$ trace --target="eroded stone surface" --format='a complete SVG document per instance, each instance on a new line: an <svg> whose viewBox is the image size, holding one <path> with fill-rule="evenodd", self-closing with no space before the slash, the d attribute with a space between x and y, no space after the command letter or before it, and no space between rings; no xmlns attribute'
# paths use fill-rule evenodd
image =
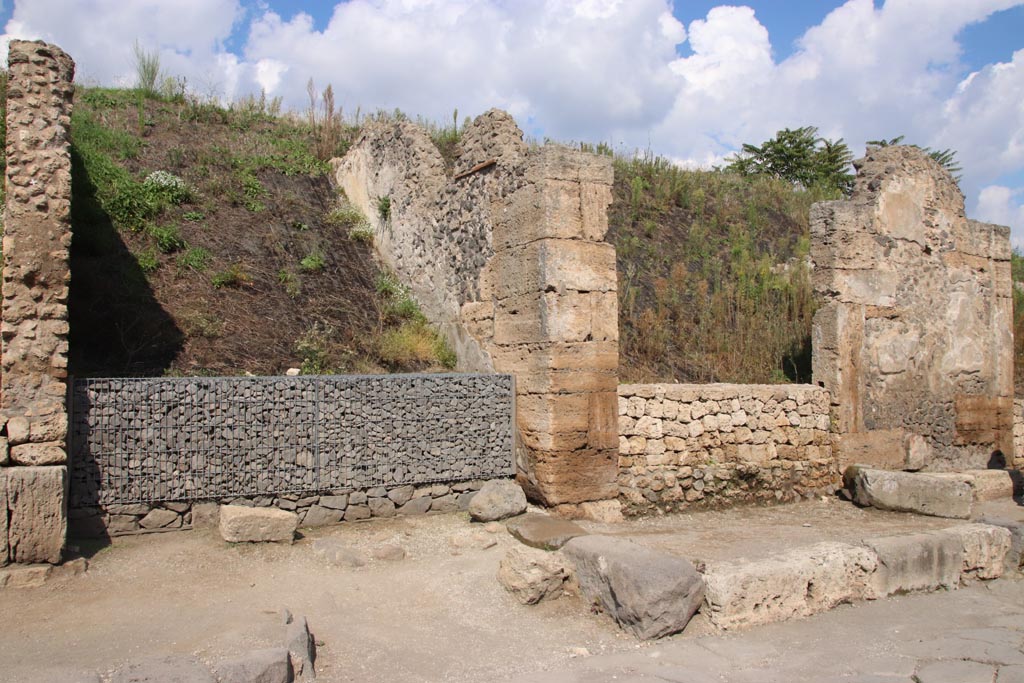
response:
<svg viewBox="0 0 1024 683"><path fill-rule="evenodd" d="M187 655L177 655L148 660L128 665L117 671L110 678L110 683L218 683L213 675L197 658Z"/></svg>
<svg viewBox="0 0 1024 683"><path fill-rule="evenodd" d="M958 540L962 549L962 577L985 579L993 579L1002 576L1005 570L1005 561L1013 543L1010 531L1000 526L981 524L965 524L948 528L938 533L951 536Z"/></svg>
<svg viewBox="0 0 1024 683"><path fill-rule="evenodd" d="M502 586L523 604L530 605L557 598L567 591L570 580L570 572L565 559L561 554L520 546L511 548L501 561L497 577Z"/></svg>
<svg viewBox="0 0 1024 683"><path fill-rule="evenodd" d="M871 578L877 567L877 557L869 549L845 544L825 542L755 561L726 563L709 566L705 573L707 617L719 628L730 629L787 620L826 611L840 604L873 597Z"/></svg>
<svg viewBox="0 0 1024 683"><path fill-rule="evenodd" d="M873 591L877 597L916 591L931 591L941 588L952 589L958 586L964 559L963 547L959 538L951 534L937 533L921 533L870 539L864 542L878 556L878 567L872 580Z"/></svg>
<svg viewBox="0 0 1024 683"><path fill-rule="evenodd" d="M0 470L0 481L6 477L9 556L12 562L59 564L64 550L67 526L66 496L67 492L67 468L62 466L50 467L13 467Z"/></svg>
<svg viewBox="0 0 1024 683"><path fill-rule="evenodd" d="M526 545L543 550L558 550L567 542L573 538L589 533L578 525L567 520L536 513L531 513L509 520L506 526L510 534Z"/></svg>
<svg viewBox="0 0 1024 683"><path fill-rule="evenodd" d="M235 505L225 505L220 507L219 527L222 538L229 542L292 542L298 523L298 517L293 513L272 508L253 508Z"/></svg>
<svg viewBox="0 0 1024 683"><path fill-rule="evenodd" d="M219 662L213 669L219 683L290 683L292 679L292 670L289 655L289 651L285 648L267 648L269 649L254 650Z"/></svg>

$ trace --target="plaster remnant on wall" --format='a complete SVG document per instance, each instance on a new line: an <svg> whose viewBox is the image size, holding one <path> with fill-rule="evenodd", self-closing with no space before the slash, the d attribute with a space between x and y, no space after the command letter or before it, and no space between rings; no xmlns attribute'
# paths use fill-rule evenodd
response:
<svg viewBox="0 0 1024 683"><path fill-rule="evenodd" d="M812 335L814 381L831 392L837 451L841 466L855 462L895 469L955 470L986 467L995 453L1012 454L1013 388L1012 314L1009 229L966 219L963 195L952 177L921 149L900 146L877 149L855 164L859 172L851 199L815 204L811 212L811 256L814 263L814 285L819 304Z"/></svg>
<svg viewBox="0 0 1024 683"><path fill-rule="evenodd" d="M612 185L612 160L550 144L534 149L523 142L521 131L509 115L493 108L465 127L451 175L425 131L408 121L380 122L368 125L345 158L336 162L338 184L373 223L377 256L410 288L429 320L437 325L458 353L460 371L515 373L517 380L518 425L521 438L518 478L533 498L550 506L616 498L617 455L616 402L618 344L615 249L604 240ZM388 216L378 211L380 198L387 198Z"/></svg>
<svg viewBox="0 0 1024 683"><path fill-rule="evenodd" d="M73 86L74 62L58 47L41 42L16 40L10 42L8 62L6 197L3 242L3 297L0 336L2 340L2 421L9 450L0 460L11 467L3 475L10 524L2 544L15 562L59 562L64 545L67 482L65 441L67 433L66 388L69 325L67 307L69 281L71 172L69 132ZM8 554L0 549L0 561Z"/></svg>

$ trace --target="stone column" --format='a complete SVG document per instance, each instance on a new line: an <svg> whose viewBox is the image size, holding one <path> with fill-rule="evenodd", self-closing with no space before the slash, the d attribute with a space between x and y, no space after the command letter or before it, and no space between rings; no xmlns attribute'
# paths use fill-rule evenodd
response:
<svg viewBox="0 0 1024 683"><path fill-rule="evenodd" d="M0 471L6 502L7 532L0 545L0 561L60 563L65 543L67 475L65 446L67 431L66 392L68 343L68 311L71 180L69 127L73 89L74 62L59 48L39 41L11 41L8 62L6 206L4 214L3 257L3 299L0 324L2 343L2 419L6 441L2 459L9 465Z"/></svg>

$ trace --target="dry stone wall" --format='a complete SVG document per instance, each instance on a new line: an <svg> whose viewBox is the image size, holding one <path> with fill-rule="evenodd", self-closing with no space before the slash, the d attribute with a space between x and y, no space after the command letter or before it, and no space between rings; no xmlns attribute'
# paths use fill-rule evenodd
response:
<svg viewBox="0 0 1024 683"><path fill-rule="evenodd" d="M830 391L840 464L856 462L897 469L955 470L983 468L1012 453L1013 389L1012 320L1009 228L975 222L965 218L963 195L949 174L919 149L910 147L880 148L856 163L858 174L851 200L816 204L811 211L811 225L815 291L819 301L812 337L814 382Z"/></svg>
<svg viewBox="0 0 1024 683"><path fill-rule="evenodd" d="M464 129L452 175L424 130L404 120L368 125L346 157L337 162L337 180L350 200L364 211L374 224L376 253L410 288L430 320L438 325L457 350L461 370L509 372L517 376L517 418L520 438L519 479L534 499L549 505L568 505L616 498L617 433L615 426L618 347L615 248L604 241L612 180L611 160L554 145L532 148L524 144L521 131L506 113L491 109ZM385 197L390 210L385 217L379 200Z"/></svg>
<svg viewBox="0 0 1024 683"><path fill-rule="evenodd" d="M701 385L651 384L618 386L619 437L619 488L624 512L638 515L655 509L673 511L702 507L722 507L735 504L787 502L835 490L841 480L832 449L830 426L830 400L827 390L808 385Z"/></svg>
<svg viewBox="0 0 1024 683"><path fill-rule="evenodd" d="M0 324L2 343L2 414L3 434L0 476L0 488L5 488L7 529L0 543L0 562L60 562L65 543L67 479L65 441L67 432L66 395L70 226L71 176L69 131L72 100L74 63L62 50L46 43L14 40L10 42L8 60L6 204L4 214L3 255L3 299Z"/></svg>

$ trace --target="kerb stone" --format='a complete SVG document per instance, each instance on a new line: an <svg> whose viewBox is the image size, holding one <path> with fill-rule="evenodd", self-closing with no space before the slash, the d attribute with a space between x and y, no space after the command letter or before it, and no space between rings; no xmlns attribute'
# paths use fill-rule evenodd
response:
<svg viewBox="0 0 1024 683"><path fill-rule="evenodd" d="M682 631L699 607L704 597L705 585L701 576L687 560L649 549L623 539L596 535L574 538L565 544L563 551L574 567L582 596L589 602L599 604L621 627L642 639L659 638Z"/></svg>
<svg viewBox="0 0 1024 683"><path fill-rule="evenodd" d="M957 537L944 533L921 533L870 539L865 541L866 546L874 552L878 559L878 568L871 580L875 597L883 597L899 593L919 591L931 591L940 588L952 589L958 585L963 563L963 551L961 542Z"/></svg>

